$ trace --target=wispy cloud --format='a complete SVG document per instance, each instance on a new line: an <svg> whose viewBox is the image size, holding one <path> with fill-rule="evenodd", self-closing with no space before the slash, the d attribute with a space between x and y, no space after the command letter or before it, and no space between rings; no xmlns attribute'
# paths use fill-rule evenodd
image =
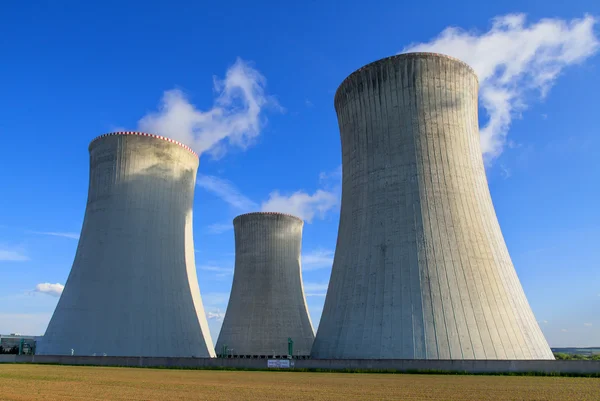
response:
<svg viewBox="0 0 600 401"><path fill-rule="evenodd" d="M257 209L258 205L250 199L242 194L230 181L218 177L205 175L200 175L197 180L197 184L204 189L211 192L236 209L240 211L248 211Z"/></svg>
<svg viewBox="0 0 600 401"><path fill-rule="evenodd" d="M262 203L261 208L264 211L287 213L297 216L310 223L316 218L324 218L328 212L334 209L339 205L341 194L341 182L342 172L341 165L332 171L321 172L319 176L319 186L321 187L311 194L305 191L300 190L289 194L283 194L276 190L271 192L268 199Z"/></svg>
<svg viewBox="0 0 600 401"><path fill-rule="evenodd" d="M224 80L213 77L214 89L218 94L211 109L204 111L197 109L187 98L181 90L175 89L164 92L158 112L149 113L138 122L139 129L169 137L187 144L200 154L207 152L214 157L220 157L225 153L228 145L246 149L260 133L266 121L264 110L269 106L281 110L276 100L265 93L266 81L264 76L247 62L239 58L227 71Z"/></svg>
<svg viewBox="0 0 600 401"><path fill-rule="evenodd" d="M511 170L504 165L505 164L500 164L501 174L504 179L506 179L510 178L511 174Z"/></svg>
<svg viewBox="0 0 600 401"><path fill-rule="evenodd" d="M316 296L325 296L328 288L328 283L305 282L303 286L304 288L305 296L309 297Z"/></svg>
<svg viewBox="0 0 600 401"><path fill-rule="evenodd" d="M342 172L342 165L340 165L331 171L324 171L319 174L319 181L321 185L328 189L334 189L341 188Z"/></svg>
<svg viewBox="0 0 600 401"><path fill-rule="evenodd" d="M561 332L568 332L568 330L563 328L562 330L561 328Z"/></svg>
<svg viewBox="0 0 600 401"><path fill-rule="evenodd" d="M217 310L217 311L212 312L207 312L207 318L210 320L216 320L222 322L224 318L225 314L226 313Z"/></svg>
<svg viewBox="0 0 600 401"><path fill-rule="evenodd" d="M341 184L341 170L338 166L333 172L320 173L318 185L322 187L311 193L301 190L288 194L283 194L278 190L272 191L266 200L259 205L239 191L234 184L225 179L213 176L202 175L198 177L197 185L216 195L240 212L248 212L257 210L292 214L310 223L316 218L324 218L327 213L339 205ZM222 224L209 225L209 232L220 233L232 228L230 224L226 226Z"/></svg>
<svg viewBox="0 0 600 401"><path fill-rule="evenodd" d="M21 251L20 250L4 248L0 248L0 261L9 261L14 262L27 261L31 259Z"/></svg>
<svg viewBox="0 0 600 401"><path fill-rule="evenodd" d="M212 224L207 227L209 233L214 234L221 234L225 232L229 231L233 229L233 224L231 223L214 223L216 224Z"/></svg>
<svg viewBox="0 0 600 401"><path fill-rule="evenodd" d="M31 231L31 233L35 234L53 236L66 238L73 239L79 239L80 236L79 233L67 232L49 232Z"/></svg>
<svg viewBox="0 0 600 401"><path fill-rule="evenodd" d="M597 51L600 45L594 31L597 20L590 15L568 21L560 19L543 19L528 25L525 14L511 14L493 18L491 30L481 33L468 31L455 27L448 27L438 36L426 43L410 44L402 52L425 51L439 52L459 58L472 66L479 77L481 102L488 115L488 122L481 130L481 149L488 163L501 154L506 143L507 134L513 117L527 107L529 93L533 92L544 98L565 67L583 62Z"/></svg>
<svg viewBox="0 0 600 401"><path fill-rule="evenodd" d="M53 283L39 283L41 284L37 284L34 291L40 293L46 294L51 296L58 297L61 295L64 289L64 285L63 285L59 283L51 284Z"/></svg>
<svg viewBox="0 0 600 401"><path fill-rule="evenodd" d="M322 249L318 249L302 254L302 267L303 271L308 271L321 269L326 268L331 268L333 263L334 251L330 250Z"/></svg>
<svg viewBox="0 0 600 401"><path fill-rule="evenodd" d="M591 323L584 323L584 326L589 327L593 326L593 324Z"/></svg>
<svg viewBox="0 0 600 401"><path fill-rule="evenodd" d="M222 323L225 313L229 296L229 292L210 292L206 293L202 293L202 298L211 335L214 341L216 342Z"/></svg>
<svg viewBox="0 0 600 401"><path fill-rule="evenodd" d="M319 189L312 194L302 191L298 191L288 195L280 194L277 190L270 193L269 198L261 204L261 211L288 213L296 216L310 223L316 216L322 218L324 217L326 213L338 204L338 198L334 193Z"/></svg>
<svg viewBox="0 0 600 401"><path fill-rule="evenodd" d="M219 276L222 276L229 275L233 274L233 268L231 267L225 267L214 265L200 265L199 268L200 270L207 271L215 273Z"/></svg>

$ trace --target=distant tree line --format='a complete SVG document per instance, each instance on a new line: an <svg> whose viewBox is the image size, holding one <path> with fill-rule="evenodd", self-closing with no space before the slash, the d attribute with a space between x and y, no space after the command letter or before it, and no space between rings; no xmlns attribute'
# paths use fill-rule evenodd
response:
<svg viewBox="0 0 600 401"><path fill-rule="evenodd" d="M555 358L558 360L600 360L600 354L590 355L576 354L558 353L554 353Z"/></svg>

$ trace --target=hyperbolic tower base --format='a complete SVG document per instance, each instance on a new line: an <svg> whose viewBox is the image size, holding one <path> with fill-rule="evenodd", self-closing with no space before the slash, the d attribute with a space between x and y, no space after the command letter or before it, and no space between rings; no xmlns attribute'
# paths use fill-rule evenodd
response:
<svg viewBox="0 0 600 401"><path fill-rule="evenodd" d="M443 55L414 53L392 57L367 65L349 76L338 89L335 99L342 144L343 178L342 202L338 239L327 297L311 356L317 358L483 359L553 359L553 355L533 315L511 261L495 214L486 179L479 140L477 109L478 81L472 69L464 63Z"/></svg>
<svg viewBox="0 0 600 401"><path fill-rule="evenodd" d="M132 132L121 132L100 137L90 143L90 181L86 212L75 259L63 293L38 350L39 354L62 355L153 356L160 357L215 357L197 282L192 231L192 211L198 156L185 146L167 138Z"/></svg>
<svg viewBox="0 0 600 401"><path fill-rule="evenodd" d="M296 217L279 213L262 212L245 214L234 219L236 253L234 277L231 293L225 317L216 347L217 355L224 352L234 356L255 357L287 355L291 349L293 356L308 356L314 339L314 333L303 290L300 262L303 221ZM288 338L293 342L290 348Z"/></svg>

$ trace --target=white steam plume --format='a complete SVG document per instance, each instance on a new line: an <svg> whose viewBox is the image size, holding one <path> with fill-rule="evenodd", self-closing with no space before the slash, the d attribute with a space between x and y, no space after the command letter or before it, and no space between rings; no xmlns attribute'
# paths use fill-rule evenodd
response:
<svg viewBox="0 0 600 401"><path fill-rule="evenodd" d="M265 121L263 111L269 105L279 107L274 99L265 94L266 78L240 58L227 70L225 78L221 80L214 78L214 88L219 93L212 108L206 111L199 110L190 103L182 91L176 89L165 91L158 111L148 114L139 121L138 128L142 131L162 135L179 141L188 145L200 154L209 152L213 157L220 157L226 152L227 144L245 149L259 135Z"/></svg>
<svg viewBox="0 0 600 401"><path fill-rule="evenodd" d="M543 98L547 93L565 67L582 62L594 54L599 48L599 42L594 30L597 19L589 15L568 21L560 19L544 19L532 24L527 24L525 14L511 14L494 18L491 29L487 32L480 34L463 30L455 27L448 27L428 43L410 44L402 52L439 52L461 59L473 67L479 77L481 103L490 118L481 130L481 149L487 162L491 161L502 153L512 118L527 107L527 94L533 91Z"/></svg>

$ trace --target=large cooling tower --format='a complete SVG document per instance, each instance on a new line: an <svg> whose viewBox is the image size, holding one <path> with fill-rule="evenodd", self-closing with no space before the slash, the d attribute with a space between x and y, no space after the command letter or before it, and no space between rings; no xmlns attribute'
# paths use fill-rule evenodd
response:
<svg viewBox="0 0 600 401"><path fill-rule="evenodd" d="M301 248L303 221L296 217L278 213L265 212L240 215L234 219L235 243L236 251L233 283L230 297L222 328L217 342L216 349L218 354L225 352L230 355L246 357L258 357L288 355L288 337L293 343L293 356L309 356L314 337L314 333L304 295L301 273Z"/></svg>
<svg viewBox="0 0 600 401"><path fill-rule="evenodd" d="M480 146L478 126L478 80L472 68L460 61L438 54L411 53L388 58L369 64L350 75L337 90L335 102L341 136L343 169L342 203L337 245L326 301L311 356L317 358L480 359L553 359L553 355L534 317L513 266L498 223L488 188Z"/></svg>
<svg viewBox="0 0 600 401"><path fill-rule="evenodd" d="M187 147L170 139L153 135L131 132L119 132L98 137L90 143L90 179L87 205L82 230L74 262L64 290L38 350L40 354L63 355L73 351L75 355L210 357L215 356L201 299L196 275L192 227L192 207L199 157Z"/></svg>

